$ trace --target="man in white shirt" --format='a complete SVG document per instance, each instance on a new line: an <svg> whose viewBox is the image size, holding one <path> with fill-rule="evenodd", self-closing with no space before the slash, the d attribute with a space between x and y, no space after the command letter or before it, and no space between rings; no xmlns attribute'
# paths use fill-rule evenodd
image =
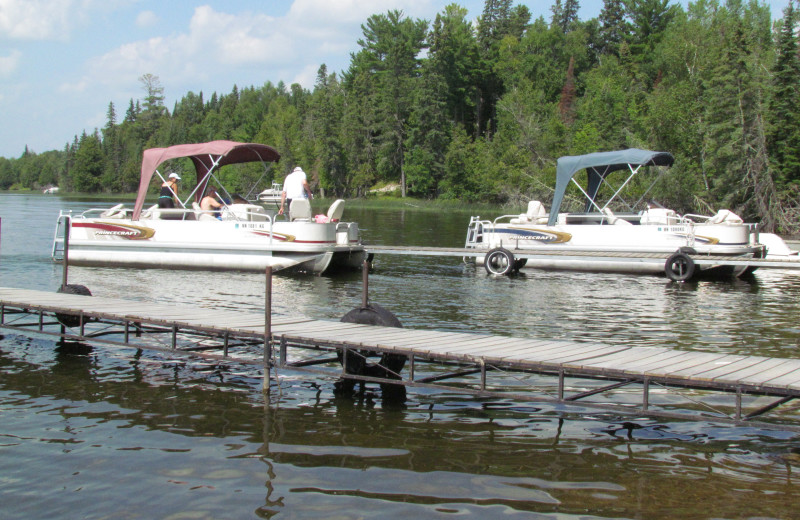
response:
<svg viewBox="0 0 800 520"><path fill-rule="evenodd" d="M307 182L306 174L298 165L284 180L279 214L284 214L284 207L290 205L293 198L313 198L310 188Z"/></svg>

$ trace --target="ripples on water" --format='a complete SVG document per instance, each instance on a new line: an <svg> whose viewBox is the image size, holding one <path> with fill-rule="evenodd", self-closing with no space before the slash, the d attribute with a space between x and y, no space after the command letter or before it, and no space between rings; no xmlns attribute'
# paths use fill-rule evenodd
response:
<svg viewBox="0 0 800 520"><path fill-rule="evenodd" d="M375 388L356 401L334 399L331 381L285 371L264 405L259 374L250 367L162 357L155 353L53 342L7 334L0 342L0 518L448 518L793 518L796 514L800 444L795 433L692 421L661 421L500 399L479 399L448 392L412 390L405 408L384 407ZM409 327L789 357L797 355L798 274L760 271L755 282L668 283L663 278L533 272L515 279L493 278L458 261L381 257L370 280L371 299L391 309ZM71 282L87 284L95 294L231 309L262 310L264 280L258 274L72 269ZM61 202L55 198L0 195L2 285L55 290L62 272L48 261L52 227ZM274 278L275 313L337 319L361 302L360 274L334 278L299 276ZM439 215L390 212L356 212L373 243L461 245L468 215Z"/></svg>

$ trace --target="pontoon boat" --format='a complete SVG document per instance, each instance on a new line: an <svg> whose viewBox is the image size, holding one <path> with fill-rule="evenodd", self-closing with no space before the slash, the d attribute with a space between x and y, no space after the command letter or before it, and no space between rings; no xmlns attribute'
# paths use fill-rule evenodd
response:
<svg viewBox="0 0 800 520"><path fill-rule="evenodd" d="M320 274L337 267L358 268L365 257L357 223L341 222L344 200L336 200L324 215L312 215L309 200L292 200L288 218L260 205L239 200L227 193L217 177L218 170L227 165L251 162L274 162L280 158L279 152L269 146L228 141L214 141L208 143L180 145L146 150L143 156L140 184L135 204L132 208L120 204L109 209L92 209L76 214L64 210L59 217L53 249L54 259L67 257L69 265L250 270L294 268ZM196 184L176 209L145 208L145 201L153 175L165 180L158 168L166 160L190 158L196 172ZM223 206L217 214L200 210L199 203L208 186L218 184L219 199ZM64 255L65 233L69 233L68 249Z"/></svg>
<svg viewBox="0 0 800 520"><path fill-rule="evenodd" d="M768 249L759 241L758 225L745 223L736 214L724 209L711 216L688 214L682 215L646 199L648 193L674 159L670 153L633 149L563 157L557 160L556 185L550 212L540 201L530 201L526 213L502 216L490 221L472 216L468 229L466 247L486 250L487 254L479 259L490 273L506 274L522 267L643 273L665 273L673 279L683 279L686 256L694 254L733 257L764 257ZM664 167L649 186L637 182L639 201L630 204L622 198L622 193L628 193L634 177L649 166ZM570 185L578 186L574 193L586 203L582 212L562 212L561 207ZM753 267L728 269L735 276L754 271ZM579 183L575 176L581 169L587 172L586 184ZM670 274L668 257L677 262L672 266L678 270ZM559 252L524 258L526 252L535 253ZM628 177L612 174L626 172ZM509 250L518 251L517 259ZM704 266L696 268L709 269L715 266Z"/></svg>

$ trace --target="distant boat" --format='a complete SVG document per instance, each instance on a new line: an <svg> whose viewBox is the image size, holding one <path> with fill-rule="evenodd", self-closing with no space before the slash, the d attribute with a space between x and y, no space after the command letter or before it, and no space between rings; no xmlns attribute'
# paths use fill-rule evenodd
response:
<svg viewBox="0 0 800 520"><path fill-rule="evenodd" d="M279 205L281 201L282 195L282 184L277 182L273 182L271 188L268 188L259 193L258 197L258 201L262 203L272 204Z"/></svg>
<svg viewBox="0 0 800 520"><path fill-rule="evenodd" d="M46 187L43 191L43 194L54 194L58 193L59 189L60 188L56 186L52 186L47 188Z"/></svg>

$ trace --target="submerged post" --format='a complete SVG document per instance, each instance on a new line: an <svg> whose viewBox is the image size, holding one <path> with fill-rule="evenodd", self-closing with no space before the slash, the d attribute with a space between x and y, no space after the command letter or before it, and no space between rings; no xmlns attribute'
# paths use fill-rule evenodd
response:
<svg viewBox="0 0 800 520"><path fill-rule="evenodd" d="M69 244L69 239L71 224L71 217L68 215L65 219L65 231L63 249L63 253L62 280L62 289L66 287L68 283L68 266Z"/></svg>
<svg viewBox="0 0 800 520"><path fill-rule="evenodd" d="M271 338L271 316L272 294L272 266L267 266L265 272L265 319L264 342L264 363L265 369L264 392L269 395L270 387L272 349Z"/></svg>
<svg viewBox="0 0 800 520"><path fill-rule="evenodd" d="M368 290L369 280L369 264L367 260L364 260L362 267L362 308L367 308L369 304Z"/></svg>

